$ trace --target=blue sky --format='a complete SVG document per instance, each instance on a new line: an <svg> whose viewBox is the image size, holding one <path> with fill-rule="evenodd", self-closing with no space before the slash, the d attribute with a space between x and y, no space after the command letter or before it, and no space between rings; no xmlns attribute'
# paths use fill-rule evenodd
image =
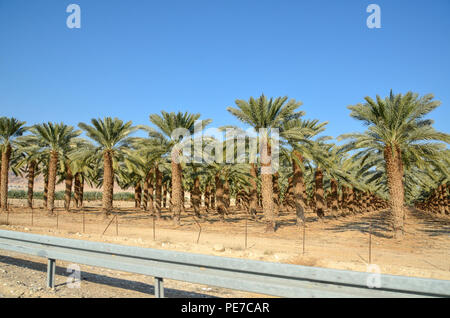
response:
<svg viewBox="0 0 450 318"><path fill-rule="evenodd" d="M159 1L41 0L37 1L15 0L0 0L0 115L16 117L30 124L52 121L76 125L94 118L110 116L132 121L136 124L149 124L149 114L162 111L187 111L202 114L202 118L213 118L212 127L240 123L225 110L237 99L247 99L251 96L286 96L302 101L306 117L329 122L326 134L333 136L363 129L362 124L350 118L347 106L361 102L365 96L388 95L391 88L398 94L411 90L420 94L433 93L443 104L431 114L437 129L449 133L448 122L450 115L450 0L421 1L403 0L288 1L284 0L171 0ZM367 5L377 3L381 9L381 29L369 29L366 25ZM81 29L68 29L66 7L73 2L81 7Z"/></svg>

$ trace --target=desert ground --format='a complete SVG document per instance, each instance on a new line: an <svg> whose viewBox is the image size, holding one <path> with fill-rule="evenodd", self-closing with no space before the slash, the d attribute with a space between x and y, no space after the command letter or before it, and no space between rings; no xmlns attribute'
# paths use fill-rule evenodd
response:
<svg viewBox="0 0 450 318"><path fill-rule="evenodd" d="M366 213L333 219L328 217L321 221L312 213L307 214L306 228L296 227L294 213L280 212L279 227L275 233L265 233L261 214L257 220L250 219L243 211L232 211L223 222L214 212L197 221L188 207L177 227L170 218L170 212L163 210L163 219L155 221L150 213L133 208L133 202L115 202L116 212L107 219L100 212L101 202L86 202L84 210L72 209L70 213L63 210L61 201L57 201L57 216L49 216L37 199L35 203L36 209L26 209L24 200L11 200L10 212L0 214L0 229L20 231L47 235L144 247L268 261L367 272L369 263L379 265L380 273L450 280L450 217L438 216L412 209L408 210L404 238L400 241L392 239L388 221L389 211ZM81 288L69 288L66 262L57 262L56 286L54 290L45 289L46 260L12 253L0 250L0 297L153 297L153 278L144 276L81 265ZM167 297L260 297L262 296L224 289L167 280L165 284ZM118 222L109 223L114 215L118 215ZM83 213L85 221L83 230Z"/></svg>

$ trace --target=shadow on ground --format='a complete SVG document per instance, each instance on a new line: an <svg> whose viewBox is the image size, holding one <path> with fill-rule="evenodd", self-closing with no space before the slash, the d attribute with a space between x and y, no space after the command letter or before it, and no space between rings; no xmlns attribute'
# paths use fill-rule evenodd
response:
<svg viewBox="0 0 450 318"><path fill-rule="evenodd" d="M140 292L149 295L154 295L154 286L149 284L126 279L118 278L90 272L86 271L81 271L81 279L92 283L105 285L118 288ZM0 255L0 263L2 263L17 266L45 273L47 272L47 265L42 263ZM193 292L189 292L175 289L165 288L164 291L164 296L168 298L217 298L214 296ZM71 274L66 272L66 268L58 266L56 268L56 275L67 277ZM66 283L55 285L56 289L66 286ZM45 278L43 278L42 285L45 286Z"/></svg>
<svg viewBox="0 0 450 318"><path fill-rule="evenodd" d="M409 214L416 218L418 222L422 225L421 231L433 237L442 235L446 236L450 235L450 220L444 219L440 216L420 211L416 209L410 209Z"/></svg>
<svg viewBox="0 0 450 318"><path fill-rule="evenodd" d="M369 232L373 235L377 237L386 238L392 238L390 218L389 211L381 211L381 212L367 216L363 216L357 221L351 221L346 218L348 217L340 218L344 223L337 224L326 228L328 230L336 232L357 231L362 233L369 234Z"/></svg>

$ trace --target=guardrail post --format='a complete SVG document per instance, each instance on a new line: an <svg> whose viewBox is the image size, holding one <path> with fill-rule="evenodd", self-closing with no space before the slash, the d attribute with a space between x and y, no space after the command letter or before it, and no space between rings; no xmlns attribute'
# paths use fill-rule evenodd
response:
<svg viewBox="0 0 450 318"><path fill-rule="evenodd" d="M53 289L55 286L55 278L56 260L54 259L48 259L47 276L47 287Z"/></svg>
<svg viewBox="0 0 450 318"><path fill-rule="evenodd" d="M158 298L164 298L164 293L163 278L157 277L155 277L155 297Z"/></svg>

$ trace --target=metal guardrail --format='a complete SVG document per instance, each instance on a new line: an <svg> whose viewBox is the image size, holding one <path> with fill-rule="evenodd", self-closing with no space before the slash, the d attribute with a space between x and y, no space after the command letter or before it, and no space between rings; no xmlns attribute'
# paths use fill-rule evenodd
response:
<svg viewBox="0 0 450 318"><path fill-rule="evenodd" d="M274 296L289 297L359 297L377 298L382 297L450 297L450 281L379 274L380 288L368 288L367 283L368 276L376 274L369 273L294 265L179 252L88 241L46 236L12 231L0 230L0 249L47 258L48 260L47 287L53 288L55 283L55 274L56 260L64 261L146 275L155 276L155 297L164 297L163 279L170 279L219 287Z"/></svg>

